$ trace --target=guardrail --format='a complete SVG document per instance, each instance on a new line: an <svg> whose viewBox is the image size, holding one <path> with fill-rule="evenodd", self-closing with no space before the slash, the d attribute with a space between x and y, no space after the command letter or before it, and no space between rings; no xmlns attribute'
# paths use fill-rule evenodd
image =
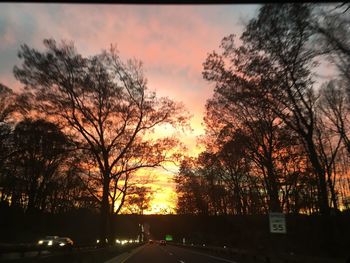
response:
<svg viewBox="0 0 350 263"><path fill-rule="evenodd" d="M27 263L38 262L42 263L49 262L85 262L103 262L106 260L119 254L134 248L143 244L144 243L131 243L133 244L115 245L101 248L95 245L83 246L76 246L71 249L64 249L64 247L53 247L49 248L36 245L29 245L25 244L19 245L5 245L0 246L0 262L14 262L12 263L23 262Z"/></svg>
<svg viewBox="0 0 350 263"><path fill-rule="evenodd" d="M225 258L234 260L239 262L250 263L350 263L350 260L342 259L323 258L310 256L290 254L284 253L286 254L277 253L272 255L266 253L249 250L240 249L232 248L224 246L222 247L212 246L208 246L204 244L199 245L193 244L171 243L171 244L182 247L192 249L198 250L213 255L219 256Z"/></svg>

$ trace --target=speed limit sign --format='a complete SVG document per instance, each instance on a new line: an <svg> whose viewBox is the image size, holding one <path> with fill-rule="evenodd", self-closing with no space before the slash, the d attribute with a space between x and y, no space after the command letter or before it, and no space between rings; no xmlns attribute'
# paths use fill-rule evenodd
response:
<svg viewBox="0 0 350 263"><path fill-rule="evenodd" d="M271 212L269 214L270 232L273 233L281 233L285 234L287 232L286 227L286 223L285 216L283 213Z"/></svg>

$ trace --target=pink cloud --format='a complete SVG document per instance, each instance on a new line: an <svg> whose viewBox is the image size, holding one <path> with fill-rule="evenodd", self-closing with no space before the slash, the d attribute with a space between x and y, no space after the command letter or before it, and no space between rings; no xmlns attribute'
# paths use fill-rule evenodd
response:
<svg viewBox="0 0 350 263"><path fill-rule="evenodd" d="M195 6L167 5L163 6L151 5L146 6L116 5L95 5L55 4L51 5L39 4L6 5L11 12L8 18L10 26L6 29L4 45L14 45L14 41L19 33L18 28L29 26L18 17L27 16L36 21L33 35L28 41L30 46L42 49L42 39L52 37L57 40L64 39L74 41L79 51L86 55L95 54L108 47L112 43L116 43L123 59L134 57L143 61L146 76L149 80L149 89L157 91L159 95L166 96L183 102L194 116L193 124L197 129L201 129L200 121L203 115L205 102L212 95L212 86L202 79L202 66L207 54L218 47L222 38L229 33L235 33L239 35L242 28L238 26L240 12L246 10L241 6ZM10 65L8 75L1 73L5 81L11 86L18 86L12 75L12 65ZM26 40L20 39L17 47ZM226 11L231 8L232 14ZM223 21L224 16L228 21Z"/></svg>

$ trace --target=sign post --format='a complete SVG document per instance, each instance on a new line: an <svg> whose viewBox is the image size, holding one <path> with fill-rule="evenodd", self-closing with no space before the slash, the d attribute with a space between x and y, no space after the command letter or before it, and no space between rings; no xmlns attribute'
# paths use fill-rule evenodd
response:
<svg viewBox="0 0 350 263"><path fill-rule="evenodd" d="M287 232L286 225L286 221L285 216L283 213L271 212L269 214L270 231L271 233L275 233L286 234Z"/></svg>

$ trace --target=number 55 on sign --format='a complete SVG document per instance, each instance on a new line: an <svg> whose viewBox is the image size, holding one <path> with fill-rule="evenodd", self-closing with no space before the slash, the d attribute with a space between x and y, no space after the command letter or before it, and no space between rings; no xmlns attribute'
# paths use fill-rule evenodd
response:
<svg viewBox="0 0 350 263"><path fill-rule="evenodd" d="M271 212L269 214L270 232L273 233L280 233L284 234L287 232L286 227L286 223L285 216L283 213L279 213Z"/></svg>

